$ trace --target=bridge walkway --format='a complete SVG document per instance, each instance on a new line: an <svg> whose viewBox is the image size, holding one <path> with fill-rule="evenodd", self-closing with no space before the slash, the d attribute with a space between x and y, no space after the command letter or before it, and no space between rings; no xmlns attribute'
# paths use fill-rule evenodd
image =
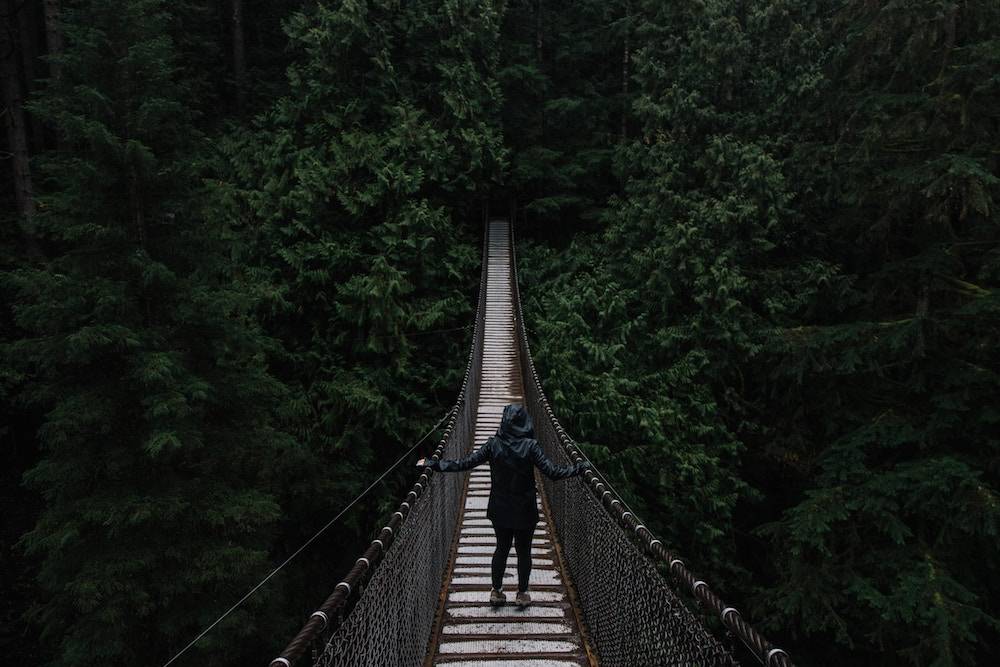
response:
<svg viewBox="0 0 1000 667"><path fill-rule="evenodd" d="M547 509L539 503L541 519L536 529L532 550L533 566L530 582L531 606L521 610L513 604L517 583L515 551L512 547L503 583L508 604L497 608L489 606L491 561L496 541L486 510L490 487L489 466L481 466L468 473L458 536L454 544L444 604L427 664L454 667L568 667L590 665L558 555ZM523 402L524 393L515 334L512 300L508 222L492 221L489 226L488 258L482 378L474 435L474 449L482 445L497 430L505 404Z"/></svg>

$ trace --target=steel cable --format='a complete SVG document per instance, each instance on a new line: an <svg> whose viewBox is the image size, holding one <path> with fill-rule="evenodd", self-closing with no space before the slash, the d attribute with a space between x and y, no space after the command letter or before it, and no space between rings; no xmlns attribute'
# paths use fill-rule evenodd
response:
<svg viewBox="0 0 1000 667"><path fill-rule="evenodd" d="M368 487L353 499L329 521L317 531L304 543L241 598L176 654L165 663L163 667L167 667L180 657L247 600L276 574L286 566L333 525L392 471L411 455L416 448L422 444L433 433L454 413L456 407L452 407L436 424L415 443L395 462L381 473Z"/></svg>

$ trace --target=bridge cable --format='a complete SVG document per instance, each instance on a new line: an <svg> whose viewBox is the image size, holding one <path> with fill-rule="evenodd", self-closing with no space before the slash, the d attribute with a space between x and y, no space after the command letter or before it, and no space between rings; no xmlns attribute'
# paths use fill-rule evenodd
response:
<svg viewBox="0 0 1000 667"><path fill-rule="evenodd" d="M202 638L248 599L270 579L282 569L336 522L343 515L365 496L394 469L407 458L432 434L451 416L457 406L453 406L435 425L414 444L394 463L389 467L363 491L285 560L249 591L239 600L168 661L162 667L167 667L192 647Z"/></svg>

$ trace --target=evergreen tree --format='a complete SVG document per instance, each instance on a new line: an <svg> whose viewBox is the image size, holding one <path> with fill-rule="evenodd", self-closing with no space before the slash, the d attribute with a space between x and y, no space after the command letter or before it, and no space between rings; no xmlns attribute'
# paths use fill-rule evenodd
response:
<svg viewBox="0 0 1000 667"><path fill-rule="evenodd" d="M993 3L845 3L832 15L809 2L781 1L759 5L719 0L678 5L643 3L638 9L635 107L642 134L618 153L626 193L612 202L606 233L578 238L567 254L533 249L523 263L540 360L558 411L575 432L608 445L603 464L651 513L650 523L709 574L736 565L750 569L751 579L725 574L718 580L743 597L756 590L757 614L804 640L797 653L819 662L957 664L983 659L996 645L996 564L978 557L996 537L997 360L995 353L997 237L996 78L998 13Z"/></svg>
<svg viewBox="0 0 1000 667"><path fill-rule="evenodd" d="M21 336L3 346L4 358L16 375L20 400L45 411L41 427L42 459L26 476L46 501L41 519L22 541L41 562L39 581L44 592L33 612L56 665L159 663L219 613L218 600L235 599L267 566L273 528L281 512L274 498L276 459L294 452L294 443L273 428L273 414L285 391L262 363L270 343L248 315L253 300L232 278L231 236L196 201L203 198L206 145L195 124L194 101L183 77L171 31L176 19L168 4L155 0L116 2L95 0L62 6L65 47L58 59L61 72L29 108L61 131L61 149L41 157L37 219L49 260L8 272L4 279L14 295L13 318ZM238 639L252 646L259 620L250 606L231 616L202 646L202 659L219 659Z"/></svg>
<svg viewBox="0 0 1000 667"><path fill-rule="evenodd" d="M9 179L0 243L0 406L12 417L0 427L6 471L0 500L25 505L0 531L0 564L20 570L0 590L5 624L29 598L47 659L58 665L163 663L363 487L451 405L466 357L478 271L480 206L513 202L524 241L519 248L529 336L556 412L655 532L741 607L804 664L966 664L987 662L1000 646L1000 577L994 557L998 517L1000 262L997 204L1000 195L1000 6L993 0L695 2L516 0L346 0L335 2L49 0L8 4L2 17ZM210 663L256 660L294 632L299 612L347 566L413 475L401 470L332 533L197 645L190 659ZM7 630L0 643L11 660L39 661L39 652Z"/></svg>
<svg viewBox="0 0 1000 667"><path fill-rule="evenodd" d="M504 184L520 209L519 217L534 229L547 230L551 238L569 235L581 220L593 223L618 184L611 170L611 158L625 128L624 112L629 68L622 64L631 23L628 0L609 2L563 2L559 0L517 0L510 2L504 17L499 76L504 91L503 122L505 144L511 148L511 165Z"/></svg>
<svg viewBox="0 0 1000 667"><path fill-rule="evenodd" d="M998 525L997 402L1000 397L1000 359L992 342L999 328L997 199L1000 194L1000 164L995 149L1000 133L997 121L1000 6L989 2L846 3L826 25L831 83L822 104L809 115L811 137L801 162L813 173L815 198L802 208L826 214L820 251L842 269L841 287L796 326L777 332L769 346L790 392L777 385L772 405L797 406L772 420L774 431L798 434L785 450L811 463L809 487L801 501L768 530L775 540L777 565L787 572L767 606L806 633L832 633L839 642L883 665L882 647L890 647L894 659L914 665L956 665L988 660L998 647L997 564L980 556L995 543Z"/></svg>
<svg viewBox="0 0 1000 667"><path fill-rule="evenodd" d="M253 244L244 259L263 292L259 314L268 332L283 343L274 360L281 378L295 389L288 410L297 433L320 464L291 490L297 532L321 523L401 453L401 446L425 433L454 401L469 346L480 250L481 203L504 158L496 117L500 94L493 78L500 7L486 1L410 2L378 1L323 4L298 13L286 24L295 55L288 72L290 93L226 145L234 171L222 194L234 202L235 224ZM365 504L340 537L359 543L399 497L391 491L413 481L405 469L390 480L385 495ZM302 571L305 578L330 570L329 556L317 551ZM337 553L333 568L349 566L352 553ZM315 597L315 589L304 586L303 594Z"/></svg>

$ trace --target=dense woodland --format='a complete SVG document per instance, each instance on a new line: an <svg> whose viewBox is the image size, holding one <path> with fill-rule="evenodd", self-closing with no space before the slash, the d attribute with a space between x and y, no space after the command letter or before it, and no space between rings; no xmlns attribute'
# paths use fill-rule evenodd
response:
<svg viewBox="0 0 1000 667"><path fill-rule="evenodd" d="M555 412L656 533L803 665L988 665L1000 650L1000 212L1000 4L993 0L721 0L663 1L305 0L1 0L0 23L4 134L0 140L0 415L0 650L9 664L72 666L162 664L325 522L448 410L462 381L476 297L483 206L516 217L528 333ZM338 526L197 645L181 664L251 664L276 652L344 571L414 475L404 466Z"/></svg>

